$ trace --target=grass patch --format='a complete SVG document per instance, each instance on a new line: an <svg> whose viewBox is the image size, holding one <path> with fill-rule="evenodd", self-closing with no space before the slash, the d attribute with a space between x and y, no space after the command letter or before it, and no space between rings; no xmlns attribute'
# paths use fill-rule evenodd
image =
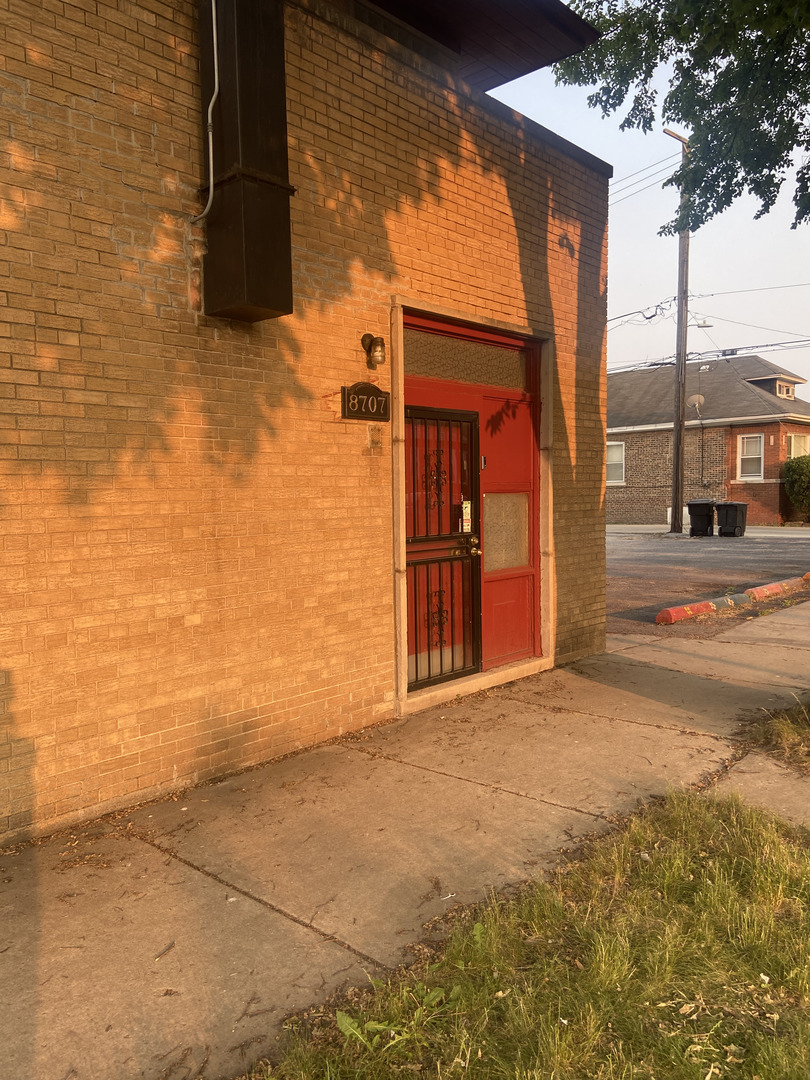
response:
<svg viewBox="0 0 810 1080"><path fill-rule="evenodd" d="M767 752L789 766L805 773L810 773L810 710L807 704L798 703L795 706L767 715L765 719L754 724L749 735L748 741L751 746Z"/></svg>
<svg viewBox="0 0 810 1080"><path fill-rule="evenodd" d="M408 1076L541 1080L707 1080L714 1077L768 1080L806 1080L810 1072L810 835L743 805L739 800L710 800L680 792L638 814L622 831L591 844L586 857L508 900L496 900L464 914L438 960L404 972L323 1013L321 1021L295 1021L287 1055L280 1064L255 1071L254 1080L368 1080Z"/></svg>

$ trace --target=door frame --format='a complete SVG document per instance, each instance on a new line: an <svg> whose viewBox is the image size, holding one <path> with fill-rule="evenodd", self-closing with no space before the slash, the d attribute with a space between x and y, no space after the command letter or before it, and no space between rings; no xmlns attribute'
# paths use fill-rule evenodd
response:
<svg viewBox="0 0 810 1080"><path fill-rule="evenodd" d="M402 296L393 296L392 300L390 342L392 403L392 462L395 670L394 715L405 715L454 698L553 667L556 637L556 583L552 513L553 507L552 445L553 431L553 376L554 360L553 339L548 329L508 323ZM405 458L404 321L406 313L447 324L480 339L481 332L526 339L539 351L540 369L533 387L540 413L537 442L539 478L538 536L540 549L540 588L539 649L542 655L415 691L408 691L405 493Z"/></svg>

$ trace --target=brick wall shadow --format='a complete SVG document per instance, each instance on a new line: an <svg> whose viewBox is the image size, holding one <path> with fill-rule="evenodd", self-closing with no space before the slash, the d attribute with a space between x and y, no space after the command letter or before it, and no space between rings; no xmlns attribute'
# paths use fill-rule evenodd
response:
<svg viewBox="0 0 810 1080"><path fill-rule="evenodd" d="M33 779L35 760L35 743L33 738L21 734L13 709L15 695L12 671L0 669L0 835L17 832L33 824L33 813L28 805Z"/></svg>
<svg viewBox="0 0 810 1080"><path fill-rule="evenodd" d="M557 656L559 661L603 649L606 588L604 468L605 442L606 373L604 363L607 285L606 278L607 202L588 201L584 207L567 192L549 192L539 214L528 213L514 176L506 177L519 242L520 260L528 310L536 317L550 319L554 349L553 398L553 457L555 565L558 612ZM542 240L546 253L544 271L538 274L538 243ZM579 598L587 594L592 602L584 610ZM569 297L574 297L574 318L570 314ZM557 316L558 306L566 317ZM556 248L554 260L548 253Z"/></svg>
<svg viewBox="0 0 810 1080"><path fill-rule="evenodd" d="M763 682L761 686L750 682L700 675L614 653L585 659L571 666L570 671L585 678L597 687L602 686L620 691L623 696L621 708L628 710L627 701L639 697L677 711L667 722L678 723L687 715L689 721L683 721L688 728L713 734L727 735L739 724L757 718L774 707L774 668L762 667ZM696 652L702 643L695 640ZM785 686L785 693L790 694L790 688ZM750 668L746 667L744 674L748 675Z"/></svg>
<svg viewBox="0 0 810 1080"><path fill-rule="evenodd" d="M0 849L0 1010L3 1020L3 1036L0 1040L0 1074L4 1077L33 1077L35 1073L35 1049L38 1030L38 987L42 974L40 970L38 913L39 907L35 850L24 851L21 855L13 855ZM33 782L34 741L20 734L13 711L14 691L11 672L0 669L0 837L5 832L24 828L31 823L30 792Z"/></svg>

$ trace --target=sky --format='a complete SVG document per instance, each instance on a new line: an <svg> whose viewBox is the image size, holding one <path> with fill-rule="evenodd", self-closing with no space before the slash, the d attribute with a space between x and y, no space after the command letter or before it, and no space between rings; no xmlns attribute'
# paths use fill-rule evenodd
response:
<svg viewBox="0 0 810 1080"><path fill-rule="evenodd" d="M607 360L609 370L674 355L678 252L678 237L659 237L658 229L673 218L678 204L678 190L660 185L678 163L682 144L663 133L664 124L649 134L618 129L622 113L606 118L587 105L588 88L555 86L553 73L543 69L491 92L494 97L614 166L610 204ZM746 196L691 235L689 266L690 320L687 346L689 355L720 349L737 349L742 353L755 353L809 381L795 390L798 396L810 402L810 225L793 230L792 186L788 181L771 213L755 221L758 201ZM806 346L765 351L762 346L807 339ZM641 310L645 314L621 317Z"/></svg>

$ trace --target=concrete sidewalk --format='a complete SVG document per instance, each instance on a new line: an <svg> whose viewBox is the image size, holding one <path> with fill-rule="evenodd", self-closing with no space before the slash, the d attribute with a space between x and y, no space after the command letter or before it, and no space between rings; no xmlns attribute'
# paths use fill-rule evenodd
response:
<svg viewBox="0 0 810 1080"><path fill-rule="evenodd" d="M643 525L623 524L606 524L606 536L635 536L648 535L677 540L682 539L706 539L718 541L723 544L736 543L741 539L769 539L777 542L782 539L792 539L808 535L808 525L799 523L782 526L746 526L744 538L732 537L721 537L716 533L710 538L703 537L697 538L690 537L690 523L688 513L684 519L683 526L684 530L682 534L672 534L669 530L669 526L664 524Z"/></svg>
<svg viewBox="0 0 810 1080"><path fill-rule="evenodd" d="M759 755L741 756L739 720L792 702L810 689L810 603L731 627L713 640L613 637L603 655L482 693L116 817L0 857L0 1006L3 1018L0 1075L4 1080L207 1080L238 1075L257 1057L273 1054L284 1016L402 962L408 948L426 937L423 926L456 904L473 902L556 863L560 848L609 827L611 820L672 785L690 785L721 778L718 787L810 824L810 784Z"/></svg>

